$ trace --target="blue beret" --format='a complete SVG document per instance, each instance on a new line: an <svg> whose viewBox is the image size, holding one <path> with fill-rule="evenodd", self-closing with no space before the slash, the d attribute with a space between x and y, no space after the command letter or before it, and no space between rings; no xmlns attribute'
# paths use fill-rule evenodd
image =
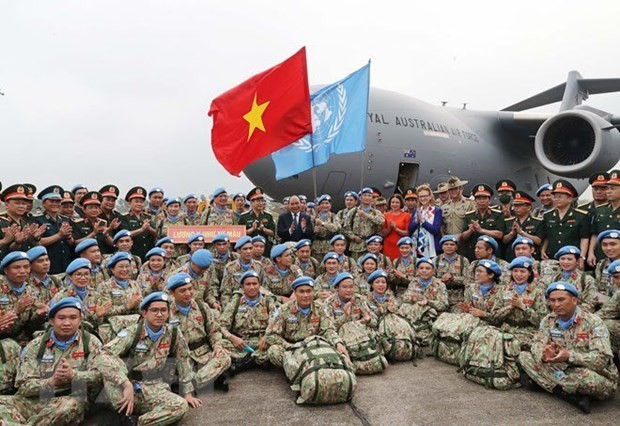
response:
<svg viewBox="0 0 620 426"><path fill-rule="evenodd" d="M519 256L512 260L509 266L510 271L514 268L523 268L532 269L533 264L533 260L531 258L524 256Z"/></svg>
<svg viewBox="0 0 620 426"><path fill-rule="evenodd" d="M351 197L355 198L357 201L359 198L359 194L358 196L357 192L352 191L348 191L344 193L344 198Z"/></svg>
<svg viewBox="0 0 620 426"><path fill-rule="evenodd" d="M336 277L333 284L334 286L335 288L345 280L348 279L354 280L353 276L348 272L340 272Z"/></svg>
<svg viewBox="0 0 620 426"><path fill-rule="evenodd" d="M12 263L16 261L24 260L28 260L29 262L29 258L27 253L22 251L13 251L15 252L11 252L6 256L4 258L0 263L0 270L2 270L7 266Z"/></svg>
<svg viewBox="0 0 620 426"><path fill-rule="evenodd" d="M327 194L324 194L317 198L317 204L319 204L324 201L329 201L331 204L332 198L331 196Z"/></svg>
<svg viewBox="0 0 620 426"><path fill-rule="evenodd" d="M259 283L260 282L260 278L257 272L251 269L245 272L244 272L240 278L239 283L242 285L246 278L254 277L258 279L259 279Z"/></svg>
<svg viewBox="0 0 620 426"><path fill-rule="evenodd" d="M457 244L459 243L459 242L458 238L454 235L444 235L440 240L440 246L444 244L446 242L453 242Z"/></svg>
<svg viewBox="0 0 620 426"><path fill-rule="evenodd" d="M196 194L192 194L194 193L186 195L183 199L183 203L185 203L191 199L197 199L197 198Z"/></svg>
<svg viewBox="0 0 620 426"><path fill-rule="evenodd" d="M46 248L43 246L35 246L26 252L28 256L30 262L33 262L40 257L44 256L48 254Z"/></svg>
<svg viewBox="0 0 620 426"><path fill-rule="evenodd" d="M235 243L234 248L235 250L239 249L245 245L247 244L251 244L252 242L252 238L249 236L243 236Z"/></svg>
<svg viewBox="0 0 620 426"><path fill-rule="evenodd" d="M212 241L213 243L222 242L229 242L230 240L230 238L228 234L224 233L219 233L215 235Z"/></svg>
<svg viewBox="0 0 620 426"><path fill-rule="evenodd" d="M612 262L611 263L608 267L607 270L608 273L613 275L614 274L620 273L620 259Z"/></svg>
<svg viewBox="0 0 620 426"><path fill-rule="evenodd" d="M211 265L213 261L213 257L210 251L204 249L200 249L192 254L191 258L191 262L201 268L207 268Z"/></svg>
<svg viewBox="0 0 620 426"><path fill-rule="evenodd" d="M154 193L160 193L164 194L164 190L160 187L153 187L155 188L151 188L148 192L148 196L152 195Z"/></svg>
<svg viewBox="0 0 620 426"><path fill-rule="evenodd" d="M275 246L271 249L270 256L272 260L274 260L278 257L279 257L283 255L285 251L289 249L289 247L286 243L282 243Z"/></svg>
<svg viewBox="0 0 620 426"><path fill-rule="evenodd" d="M66 308L73 308L81 312L82 312L82 304L79 298L73 297L66 297L55 303L51 302L50 305L51 305L48 312L48 318L54 318L55 314L60 310Z"/></svg>
<svg viewBox="0 0 620 426"><path fill-rule="evenodd" d="M579 297L579 292L575 286L567 282L561 281L557 281L550 284L546 290L545 294L548 296L554 291L559 290L566 291L570 293L575 297Z"/></svg>
<svg viewBox="0 0 620 426"><path fill-rule="evenodd" d="M303 240L299 240L295 245L295 249L298 250L306 246L311 246L312 242L308 239L301 239Z"/></svg>
<svg viewBox="0 0 620 426"><path fill-rule="evenodd" d="M131 256L129 253L125 252L117 252L110 258L107 264L107 268L111 268L117 263L124 260L131 261Z"/></svg>
<svg viewBox="0 0 620 426"><path fill-rule="evenodd" d="M397 246L406 245L408 245L413 247L413 240L409 237L405 236L405 237L400 238L397 243Z"/></svg>
<svg viewBox="0 0 620 426"><path fill-rule="evenodd" d="M330 239L330 245L332 245L337 241L341 240L346 242L346 238L342 234L338 234L334 236Z"/></svg>
<svg viewBox="0 0 620 426"><path fill-rule="evenodd" d="M581 252L579 248L575 246L571 245L561 247L555 254L554 257L557 261L563 255L571 254L575 255L577 258L580 256Z"/></svg>
<svg viewBox="0 0 620 426"><path fill-rule="evenodd" d="M339 256L337 253L333 252L329 252L325 254L322 260L322 263L324 263L328 260L330 259L334 259L337 261L339 261Z"/></svg>
<svg viewBox="0 0 620 426"><path fill-rule="evenodd" d="M373 235L366 240L366 244L371 244L369 243L376 242L381 244L383 243L383 239L381 236L377 235Z"/></svg>
<svg viewBox="0 0 620 426"><path fill-rule="evenodd" d="M426 263L434 267L434 265L431 259L427 257L422 257L417 260L415 265L416 267L417 268L420 264L425 263Z"/></svg>
<svg viewBox="0 0 620 426"><path fill-rule="evenodd" d="M188 245L194 242L199 241L205 241L204 235L200 233L193 233L189 238L187 242ZM214 241L212 242L215 242L215 238Z"/></svg>
<svg viewBox="0 0 620 426"><path fill-rule="evenodd" d="M515 240L512 244L512 246L513 252L517 245L522 244L527 244L533 247L535 246L533 240L527 237L520 236L515 239Z"/></svg>
<svg viewBox="0 0 620 426"><path fill-rule="evenodd" d="M248 201L246 200L244 204L245 207L250 207L251 205L250 201Z"/></svg>
<svg viewBox="0 0 620 426"><path fill-rule="evenodd" d="M168 204L169 198L167 197L163 197L162 199L163 203Z"/></svg>
<svg viewBox="0 0 620 426"><path fill-rule="evenodd" d="M294 290L298 287L303 286L307 286L314 287L314 280L310 277L306 276L302 276L294 280L291 284L292 289Z"/></svg>
<svg viewBox="0 0 620 426"><path fill-rule="evenodd" d="M218 187L213 191L212 196L214 198L219 196L219 195L227 193L224 187Z"/></svg>
<svg viewBox="0 0 620 426"><path fill-rule="evenodd" d="M381 269L378 269L370 274L367 279L367 281L371 284L378 278L382 277L386 279L387 279L388 275L386 272Z"/></svg>
<svg viewBox="0 0 620 426"><path fill-rule="evenodd" d="M92 238L87 238L78 244L75 249L75 253L78 255L87 249L91 247L98 246L98 243L96 239Z"/></svg>
<svg viewBox="0 0 620 426"><path fill-rule="evenodd" d="M257 243L261 243L264 245L266 245L266 240L263 236L259 235L252 237L251 241L253 245L254 244Z"/></svg>
<svg viewBox="0 0 620 426"><path fill-rule="evenodd" d="M175 196L173 197L171 197L167 198L166 203L169 206L173 204L180 204L181 202L180 198Z"/></svg>
<svg viewBox="0 0 620 426"><path fill-rule="evenodd" d="M83 184L77 184L72 187L71 192L74 193L79 190L82 189L88 190L87 189L87 187Z"/></svg>
<svg viewBox="0 0 620 426"><path fill-rule="evenodd" d="M298 195L298 197L300 200L301 201L307 201L307 196L302 194L300 195Z"/></svg>
<svg viewBox="0 0 620 426"><path fill-rule="evenodd" d="M156 242L155 247L161 247L163 244L170 243L174 244L174 240L170 237L163 237Z"/></svg>
<svg viewBox="0 0 620 426"><path fill-rule="evenodd" d="M360 192L360 196L362 194L372 194L373 192L372 188L368 187L364 187Z"/></svg>
<svg viewBox="0 0 620 426"><path fill-rule="evenodd" d="M123 229L123 230L118 231L115 235L113 239L113 243L115 243L120 239L126 237L131 237L131 234L129 230L127 230Z"/></svg>
<svg viewBox="0 0 620 426"><path fill-rule="evenodd" d="M89 270L89 272L91 268L91 264L90 261L84 258L76 258L78 259L74 259L67 267L66 270L66 274L70 275L77 271L77 270L85 268Z"/></svg>
<svg viewBox="0 0 620 426"><path fill-rule="evenodd" d="M313 208L315 207L315 203L313 202L308 202L307 205L308 208Z"/></svg>
<svg viewBox="0 0 620 426"><path fill-rule="evenodd" d="M245 194L241 193L238 193L233 196L233 201L237 199L237 198L241 198L245 199Z"/></svg>
<svg viewBox="0 0 620 426"><path fill-rule="evenodd" d="M282 200L283 203L285 203L289 202L290 198L290 196L285 196Z"/></svg>
<svg viewBox="0 0 620 426"><path fill-rule="evenodd" d="M166 255L166 251L163 249L159 247L154 247L154 248L150 250L146 253L145 257L147 260L151 258L149 257L156 256L165 257Z"/></svg>
<svg viewBox="0 0 620 426"><path fill-rule="evenodd" d="M540 193L544 191L551 191L552 189L552 185L550 184L544 184L540 186L536 192L536 196L540 196Z"/></svg>
<svg viewBox="0 0 620 426"><path fill-rule="evenodd" d="M600 245L602 241L602 240L607 238L616 239L620 239L620 230L614 229L609 229L600 233L597 237L597 241Z"/></svg>
<svg viewBox="0 0 620 426"><path fill-rule="evenodd" d="M479 261L478 266L482 266L493 273L498 277L502 276L502 271L499 265L495 262L491 260L486 259Z"/></svg>
<svg viewBox="0 0 620 426"><path fill-rule="evenodd" d="M191 277L189 274L183 272L177 273L169 277L167 281L167 289L170 291L174 290L179 287L183 286L192 282Z"/></svg>
<svg viewBox="0 0 620 426"><path fill-rule="evenodd" d="M158 292L153 292L146 296L140 304L140 310L147 310L151 303L156 302L165 302L167 303L169 299L169 295L160 291L156 291Z"/></svg>
<svg viewBox="0 0 620 426"><path fill-rule="evenodd" d="M493 250L493 252L496 252L498 249L498 244L496 240L492 237L485 235L478 237L477 241L483 241L487 243L492 246Z"/></svg>
<svg viewBox="0 0 620 426"><path fill-rule="evenodd" d="M374 260L376 265L378 263L378 259L376 255L372 253L367 253L359 259L358 264L359 265L361 266L363 263L370 259Z"/></svg>

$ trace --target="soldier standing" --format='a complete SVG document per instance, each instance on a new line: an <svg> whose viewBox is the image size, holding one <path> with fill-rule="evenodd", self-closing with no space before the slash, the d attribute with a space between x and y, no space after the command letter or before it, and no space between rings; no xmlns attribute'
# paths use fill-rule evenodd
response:
<svg viewBox="0 0 620 426"><path fill-rule="evenodd" d="M379 211L372 207L373 199L373 190L368 187L362 189L360 196L360 205L351 209L342 223L344 234L350 242L349 249L354 260L359 259L365 251L365 241L371 236L379 233L385 221L383 214Z"/></svg>
<svg viewBox="0 0 620 426"><path fill-rule="evenodd" d="M121 229L130 231L130 235L134 242L133 251L143 261L146 254L155 244L157 233L157 223L151 216L143 212L146 191L143 187L137 186L130 189L126 195L125 199L129 204L129 211L121 216Z"/></svg>
<svg viewBox="0 0 620 426"><path fill-rule="evenodd" d="M239 221L239 225L245 225L247 235L253 237L259 235L263 236L266 240L266 250L270 250L271 246L271 240L275 238L276 226L273 217L265 211L266 203L263 190L259 187L254 187L248 194L247 198L251 204L251 209L247 212L241 215Z"/></svg>
<svg viewBox="0 0 620 426"><path fill-rule="evenodd" d="M463 188L469 181L461 181L457 176L451 176L448 181L448 188L449 200L441 204L443 223L443 231L444 235L457 235L462 233L465 229L465 214L475 208L475 204L470 200L463 196Z"/></svg>
<svg viewBox="0 0 620 426"><path fill-rule="evenodd" d="M542 205L533 210L532 215L542 219L544 214L552 209L553 209L554 205L551 191L553 188L551 184L543 184L537 189L536 195Z"/></svg>
<svg viewBox="0 0 620 426"><path fill-rule="evenodd" d="M505 231L505 222L503 213L499 210L491 209L489 206L490 200L493 194L491 187L485 184L476 184L472 192L475 200L476 208L466 213L464 224L464 229L460 235L460 239L464 242L464 255L472 262L475 258L475 253L474 249L479 236L488 236L501 241ZM498 252L499 247L494 251Z"/></svg>
<svg viewBox="0 0 620 426"><path fill-rule="evenodd" d="M533 199L530 195L522 191L516 191L514 195L512 206L514 212L514 216L506 219L505 224L506 232L502 239L504 247L510 247L515 240L519 236L528 238L534 242L536 248L539 248L542 242L542 220L532 215L531 214ZM514 251L506 249L504 253L504 259L510 262L515 258Z"/></svg>

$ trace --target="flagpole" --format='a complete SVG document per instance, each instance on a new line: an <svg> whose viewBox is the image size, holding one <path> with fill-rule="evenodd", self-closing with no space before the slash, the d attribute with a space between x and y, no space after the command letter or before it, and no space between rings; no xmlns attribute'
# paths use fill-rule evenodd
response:
<svg viewBox="0 0 620 426"><path fill-rule="evenodd" d="M317 186L317 184L316 169L313 166L312 171L313 184L314 192L314 197L315 201L318 197Z"/></svg>
<svg viewBox="0 0 620 426"><path fill-rule="evenodd" d="M364 186L364 168L365 152L367 151L363 150L361 154L361 163L360 182L360 190L362 190Z"/></svg>
<svg viewBox="0 0 620 426"><path fill-rule="evenodd" d="M364 149L362 152L361 159L361 163L360 184L360 190L362 190L364 186L364 166L365 154L366 150ZM370 57L368 61L369 75L369 80L370 78L370 68L371 60ZM366 104L368 107L369 103L369 94L370 90L368 90L367 97L367 102ZM367 121L365 118L364 122L366 131L366 138L367 136ZM367 114L367 109L366 112Z"/></svg>

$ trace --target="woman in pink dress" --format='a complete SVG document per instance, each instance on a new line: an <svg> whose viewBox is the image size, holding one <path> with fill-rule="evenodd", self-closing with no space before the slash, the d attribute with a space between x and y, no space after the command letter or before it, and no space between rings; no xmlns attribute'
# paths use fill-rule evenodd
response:
<svg viewBox="0 0 620 426"><path fill-rule="evenodd" d="M411 218L410 214L403 211L404 205L404 200L400 194L394 194L389 198L388 203L390 210L384 213L385 220L382 234L384 238L383 249L383 254L388 256L392 261L400 256L400 252L397 243L400 238L408 235L408 226Z"/></svg>

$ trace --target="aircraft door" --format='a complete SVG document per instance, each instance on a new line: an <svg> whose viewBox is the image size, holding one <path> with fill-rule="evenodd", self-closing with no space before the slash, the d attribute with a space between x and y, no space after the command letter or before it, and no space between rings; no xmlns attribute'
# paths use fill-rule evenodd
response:
<svg viewBox="0 0 620 426"><path fill-rule="evenodd" d="M417 180L419 169L419 164L415 163L410 163L402 162L399 164L398 177L396 187L396 191L400 193L404 193L407 188L415 187Z"/></svg>

